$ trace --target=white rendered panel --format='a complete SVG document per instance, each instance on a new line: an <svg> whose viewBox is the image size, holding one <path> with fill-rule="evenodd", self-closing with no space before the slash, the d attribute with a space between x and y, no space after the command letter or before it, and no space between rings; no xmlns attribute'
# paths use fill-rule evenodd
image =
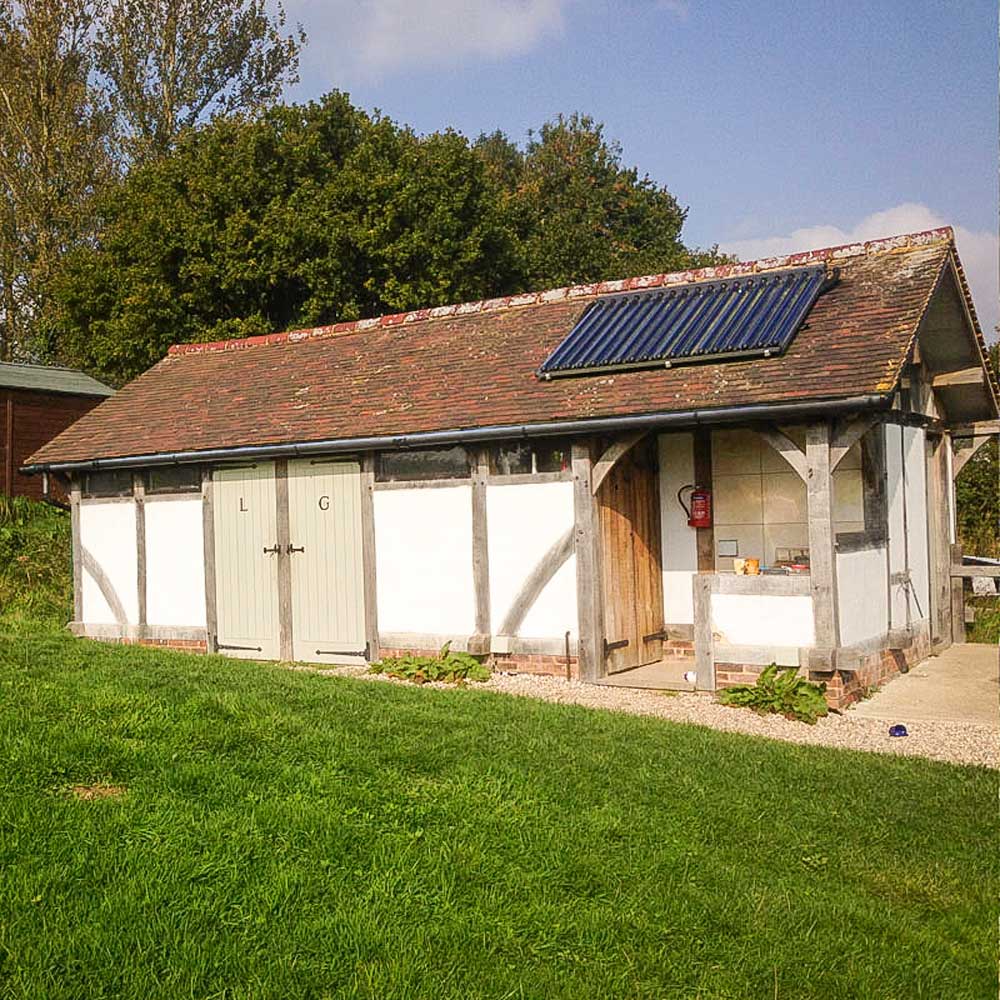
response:
<svg viewBox="0 0 1000 1000"><path fill-rule="evenodd" d="M221 653L238 657L254 659L276 659L280 658L277 582L278 556L262 551L277 544L274 463L259 463L252 467L220 468L213 473L217 593L218 639Z"/></svg>
<svg viewBox="0 0 1000 1000"><path fill-rule="evenodd" d="M205 627L206 621L203 533L203 502L199 494L183 500L147 498L145 504L147 620L151 626L186 626Z"/></svg>
<svg viewBox="0 0 1000 1000"><path fill-rule="evenodd" d="M361 505L361 469L357 462L300 460L289 462L288 472L290 545L299 550L289 553L291 571L293 656L295 660L334 663L361 662L365 646L364 569L363 565Z"/></svg>
<svg viewBox="0 0 1000 1000"><path fill-rule="evenodd" d="M812 601L810 596L785 596L726 594L714 593L712 597L712 626L722 642L731 645L806 647L814 645L815 641Z"/></svg>
<svg viewBox="0 0 1000 1000"><path fill-rule="evenodd" d="M472 565L472 505L471 486L376 490L374 497L379 632L401 632L458 635L472 635L475 629L475 608Z"/></svg>
<svg viewBox="0 0 1000 1000"><path fill-rule="evenodd" d="M848 646L870 639L885 636L889 629L888 584L886 552L884 547L837 554L837 579L841 646Z"/></svg>
<svg viewBox="0 0 1000 1000"><path fill-rule="evenodd" d="M113 590L124 612L125 622L119 622L111 606L102 594L97 581L88 569L85 556L82 577L83 619L86 624L138 624L138 601L135 503L118 501L111 502L87 501L80 505L80 539L82 547L96 563L102 575Z"/></svg>
<svg viewBox="0 0 1000 1000"><path fill-rule="evenodd" d="M911 621L927 620L931 617L930 604L930 586L926 465L926 440L924 428L904 427L903 432L906 478L907 548L911 586Z"/></svg>
<svg viewBox="0 0 1000 1000"><path fill-rule="evenodd" d="M487 488L487 513L492 631L497 632L530 573L551 548L574 527L573 485L570 481L544 483L490 484ZM576 597L575 562L572 554L544 588L528 612L516 634L525 637L542 638L563 637L567 629L575 638L578 624Z"/></svg>
<svg viewBox="0 0 1000 1000"><path fill-rule="evenodd" d="M693 435L689 433L662 434L659 438L660 500L664 606L664 621L668 624L690 624L694 623L692 578L697 572L697 531L687 525L687 515L678 500L677 495L682 486L694 485Z"/></svg>
<svg viewBox="0 0 1000 1000"><path fill-rule="evenodd" d="M899 581L906 572L908 563L908 533L904 528L908 521L905 499L906 492L904 474L902 427L895 424L886 424L884 428L886 441L886 460L888 496L889 564L889 573ZM915 615L908 589L902 582L895 582L890 584L890 622L893 629L905 628L912 619L911 614Z"/></svg>

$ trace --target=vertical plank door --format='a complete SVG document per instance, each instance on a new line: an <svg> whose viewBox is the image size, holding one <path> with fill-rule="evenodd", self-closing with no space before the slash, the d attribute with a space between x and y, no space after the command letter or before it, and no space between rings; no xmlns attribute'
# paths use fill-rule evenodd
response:
<svg viewBox="0 0 1000 1000"><path fill-rule="evenodd" d="M647 439L639 443L617 462L600 486L597 495L601 533L606 642L605 670L608 674L662 659L663 602L658 473L654 439Z"/></svg>
<svg viewBox="0 0 1000 1000"><path fill-rule="evenodd" d="M361 467L356 461L305 459L289 461L288 476L289 500L289 553L291 570L293 655L296 660L333 663L359 663L366 656Z"/></svg>
<svg viewBox="0 0 1000 1000"><path fill-rule="evenodd" d="M213 472L213 511L215 542L216 600L218 624L218 650L227 655L252 659L279 659L279 627L277 573L278 560L274 463L265 462L247 466L222 467Z"/></svg>

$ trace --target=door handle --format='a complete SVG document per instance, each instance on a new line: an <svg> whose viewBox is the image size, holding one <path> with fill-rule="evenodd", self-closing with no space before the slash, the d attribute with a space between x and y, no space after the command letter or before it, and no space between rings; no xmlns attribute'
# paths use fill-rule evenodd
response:
<svg viewBox="0 0 1000 1000"><path fill-rule="evenodd" d="M291 554L297 552L304 552L304 547L296 547L289 543L286 550L287 554Z"/></svg>
<svg viewBox="0 0 1000 1000"><path fill-rule="evenodd" d="M272 548L264 547L263 550L264 554L280 554L280 546L276 544Z"/></svg>

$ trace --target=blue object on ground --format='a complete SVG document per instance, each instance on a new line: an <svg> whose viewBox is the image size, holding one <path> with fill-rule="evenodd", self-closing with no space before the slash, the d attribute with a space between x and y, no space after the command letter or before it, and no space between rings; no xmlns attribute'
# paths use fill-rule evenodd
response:
<svg viewBox="0 0 1000 1000"><path fill-rule="evenodd" d="M904 737L908 735L905 725L899 724L894 724L889 729L889 735L892 737Z"/></svg>

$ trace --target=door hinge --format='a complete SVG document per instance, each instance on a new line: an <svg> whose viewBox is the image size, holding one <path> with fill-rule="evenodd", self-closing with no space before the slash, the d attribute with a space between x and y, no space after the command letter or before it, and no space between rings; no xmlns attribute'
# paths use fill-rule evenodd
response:
<svg viewBox="0 0 1000 1000"><path fill-rule="evenodd" d="M668 637L666 629L660 629L660 630L647 634L643 636L643 642L649 642L659 640L666 640Z"/></svg>
<svg viewBox="0 0 1000 1000"><path fill-rule="evenodd" d="M298 552L303 552L305 551L304 547L296 547L289 543L286 550L286 554L292 554Z"/></svg>
<svg viewBox="0 0 1000 1000"><path fill-rule="evenodd" d="M272 548L264 547L263 549L264 554L280 554L280 545L276 544Z"/></svg>
<svg viewBox="0 0 1000 1000"><path fill-rule="evenodd" d="M324 650L318 649L315 651L316 655L326 655L347 656L362 657L367 660L370 658L370 643L366 643L363 650Z"/></svg>
<svg viewBox="0 0 1000 1000"><path fill-rule="evenodd" d="M216 643L215 649L220 650L249 651L262 652L262 647L253 647Z"/></svg>
<svg viewBox="0 0 1000 1000"><path fill-rule="evenodd" d="M604 641L604 652L606 657L611 652L615 650L627 647L630 643L630 640L626 639L623 639L612 642Z"/></svg>

